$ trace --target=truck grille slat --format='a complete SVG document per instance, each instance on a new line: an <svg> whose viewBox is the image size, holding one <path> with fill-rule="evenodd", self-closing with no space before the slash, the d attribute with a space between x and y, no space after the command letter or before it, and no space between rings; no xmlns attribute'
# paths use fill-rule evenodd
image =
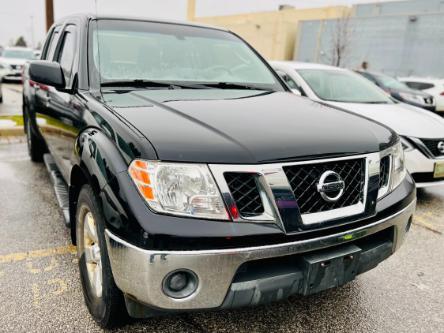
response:
<svg viewBox="0 0 444 333"><path fill-rule="evenodd" d="M224 175L228 186L241 216L246 217L251 217L258 216L264 213L264 208L256 180L257 176L256 174L246 173L239 173L231 172Z"/></svg>
<svg viewBox="0 0 444 333"><path fill-rule="evenodd" d="M386 156L382 158L380 164L380 172L379 185L379 189L383 188L388 186L389 179L390 165L390 156Z"/></svg>

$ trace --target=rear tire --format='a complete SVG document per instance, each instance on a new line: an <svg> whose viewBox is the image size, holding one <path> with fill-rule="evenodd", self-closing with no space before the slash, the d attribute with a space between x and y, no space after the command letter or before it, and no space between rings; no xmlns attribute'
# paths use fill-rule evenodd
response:
<svg viewBox="0 0 444 333"><path fill-rule="evenodd" d="M78 199L76 220L77 254L78 252L80 277L84 296L85 302L90 313L96 322L103 328L109 328L120 326L128 321L128 314L126 309L123 295L116 285L112 275L111 267L108 256L105 237L105 225L103 215L101 211L100 205L92 189L89 185L85 185L81 190Z"/></svg>
<svg viewBox="0 0 444 333"><path fill-rule="evenodd" d="M46 152L46 146L43 140L36 135L33 130L31 125L31 121L28 114L28 116L24 117L25 121L25 128L26 132L28 149L28 153L30 157L33 162L43 162L43 156Z"/></svg>

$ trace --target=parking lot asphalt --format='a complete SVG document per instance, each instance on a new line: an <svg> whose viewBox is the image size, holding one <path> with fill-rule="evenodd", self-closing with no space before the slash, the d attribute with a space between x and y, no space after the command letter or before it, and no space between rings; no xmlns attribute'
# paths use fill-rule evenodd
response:
<svg viewBox="0 0 444 333"><path fill-rule="evenodd" d="M373 270L360 276L354 281L340 288L307 297L293 297L286 301L254 308L185 314L133 322L115 332L327 332L444 332L444 189L421 190L418 194L418 207L413 226L403 247L393 256ZM79 278L75 250L70 244L69 232L65 227L45 167L31 162L27 155L26 144L21 140L0 143L0 332L101 332L100 328L91 319L84 304Z"/></svg>

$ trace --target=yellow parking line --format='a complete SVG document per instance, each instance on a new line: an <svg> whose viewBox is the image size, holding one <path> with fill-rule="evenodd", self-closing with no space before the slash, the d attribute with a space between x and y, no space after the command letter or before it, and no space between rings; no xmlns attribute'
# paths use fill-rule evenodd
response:
<svg viewBox="0 0 444 333"><path fill-rule="evenodd" d="M63 246L52 248L36 250L25 252L13 253L4 255L0 255L0 263L8 263L22 261L28 259L47 257L49 256L67 254L76 254L76 247L72 245L66 245L68 246Z"/></svg>
<svg viewBox="0 0 444 333"><path fill-rule="evenodd" d="M426 221L425 221L424 217L416 215L414 218L413 223L413 224L424 228L428 230L437 234L442 235L442 232L436 228L431 224Z"/></svg>

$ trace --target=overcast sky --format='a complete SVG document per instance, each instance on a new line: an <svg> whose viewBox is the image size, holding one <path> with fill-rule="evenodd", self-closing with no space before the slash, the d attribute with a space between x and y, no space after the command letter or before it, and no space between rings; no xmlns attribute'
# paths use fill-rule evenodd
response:
<svg viewBox="0 0 444 333"><path fill-rule="evenodd" d="M45 0L3 0L0 9L0 45L8 45L11 41L16 40L18 36L23 35L28 43L36 46L38 42L44 40L45 34ZM276 10L280 4L289 4L299 8L319 7L337 5L351 5L356 3L383 2L382 0L197 0L197 16L204 16L225 15L257 11ZM186 0L96 0L98 14L111 14L181 20L186 20ZM74 13L85 12L94 13L96 9L95 0L54 0L55 19Z"/></svg>

